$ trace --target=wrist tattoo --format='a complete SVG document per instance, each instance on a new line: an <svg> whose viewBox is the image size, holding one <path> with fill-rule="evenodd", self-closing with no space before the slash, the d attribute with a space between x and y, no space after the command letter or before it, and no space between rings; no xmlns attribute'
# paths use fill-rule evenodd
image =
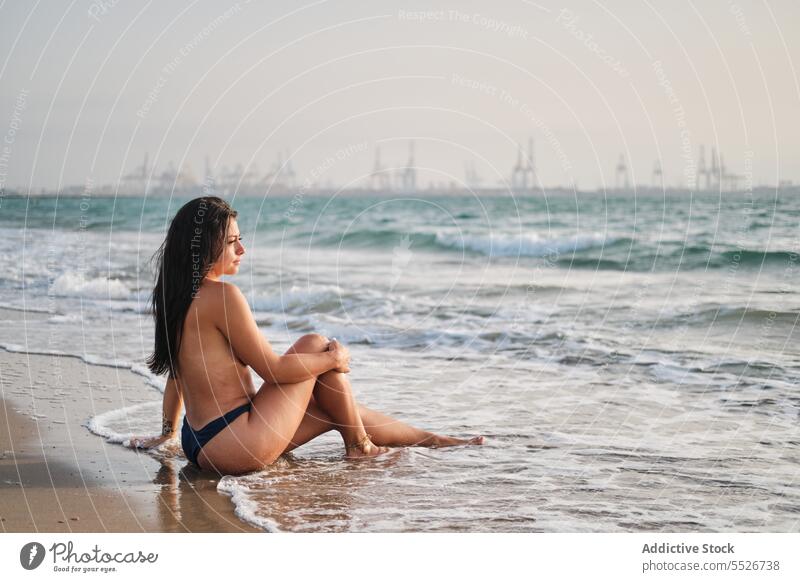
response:
<svg viewBox="0 0 800 582"><path fill-rule="evenodd" d="M171 436L173 432L173 425L172 421L165 417L162 417L162 436Z"/></svg>

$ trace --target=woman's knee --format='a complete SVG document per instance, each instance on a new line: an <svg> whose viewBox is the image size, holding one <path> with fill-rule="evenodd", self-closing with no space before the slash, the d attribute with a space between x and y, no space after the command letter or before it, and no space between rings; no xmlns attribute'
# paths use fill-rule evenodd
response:
<svg viewBox="0 0 800 582"><path fill-rule="evenodd" d="M302 335L289 350L304 353L314 353L326 351L329 343L329 339L321 334L313 333Z"/></svg>

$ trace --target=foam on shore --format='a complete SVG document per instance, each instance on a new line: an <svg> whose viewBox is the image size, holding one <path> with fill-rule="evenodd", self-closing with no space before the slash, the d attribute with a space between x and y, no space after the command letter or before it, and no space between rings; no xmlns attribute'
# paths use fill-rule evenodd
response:
<svg viewBox="0 0 800 582"><path fill-rule="evenodd" d="M149 429L148 424L152 424L152 419L159 417L161 401L153 401L112 410L91 417L84 426L97 435L105 438L108 442L125 446L130 446L130 439L135 436L141 436ZM123 432L124 428L129 430Z"/></svg>

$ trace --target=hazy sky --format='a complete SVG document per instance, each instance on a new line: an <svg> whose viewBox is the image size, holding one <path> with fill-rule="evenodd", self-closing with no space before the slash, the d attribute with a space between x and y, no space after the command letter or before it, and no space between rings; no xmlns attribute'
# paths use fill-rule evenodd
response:
<svg viewBox="0 0 800 582"><path fill-rule="evenodd" d="M522 0L482 2L271 2L267 3L88 1L58 2L12 0L0 3L0 178L7 187L53 188L86 181L111 182L140 163L146 151L160 169L170 161L188 163L201 179L206 154L214 166L256 163L261 172L274 162L278 151L289 151L301 181L315 173L338 183L358 180L371 171L376 143L386 165L405 165L409 139L414 139L421 182L464 180L464 161L472 159L485 183L495 185L507 177L517 154L516 143L534 137L537 170L544 186L575 181L581 189L614 183L614 166L622 152L630 162L637 183L650 183L654 160L661 158L668 184L685 184L696 162L699 144L717 145L731 171L742 174L751 165L755 182L800 181L800 38L800 4L796 0L756 1L531 2ZM356 153L335 154L348 147Z"/></svg>

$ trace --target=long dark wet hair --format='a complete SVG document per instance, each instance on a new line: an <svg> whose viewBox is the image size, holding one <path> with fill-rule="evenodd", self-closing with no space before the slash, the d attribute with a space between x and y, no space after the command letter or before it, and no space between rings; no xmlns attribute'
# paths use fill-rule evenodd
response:
<svg viewBox="0 0 800 582"><path fill-rule="evenodd" d="M147 359L147 366L153 374L161 375L167 372L173 377L178 376L178 356L183 325L190 305L198 291L203 279L211 269L223 250L225 234L229 220L238 214L227 202L218 197L204 196L190 201L180 208L172 220L164 241L151 260L157 262L156 278L151 300L152 313L155 320L155 340L154 351Z"/></svg>

